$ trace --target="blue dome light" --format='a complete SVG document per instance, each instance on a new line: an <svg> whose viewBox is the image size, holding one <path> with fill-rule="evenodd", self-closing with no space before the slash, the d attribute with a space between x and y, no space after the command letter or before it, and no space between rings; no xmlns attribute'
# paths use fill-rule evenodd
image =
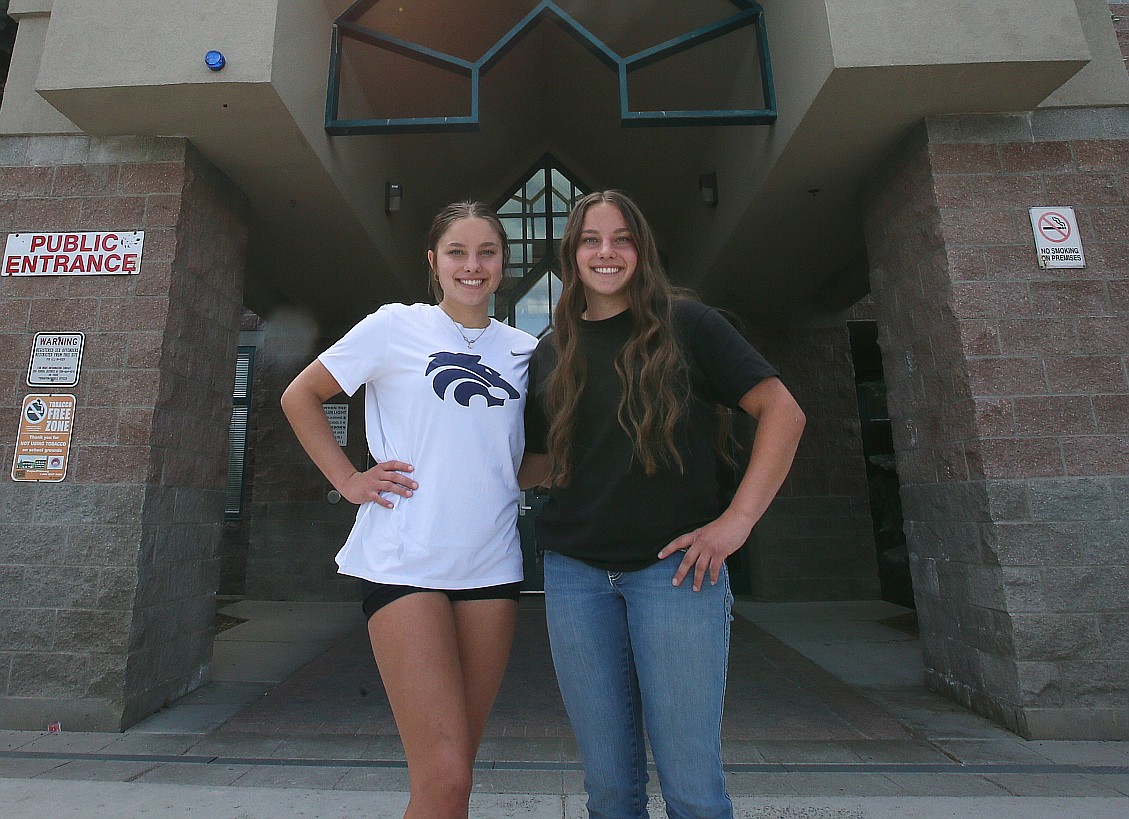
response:
<svg viewBox="0 0 1129 819"><path fill-rule="evenodd" d="M215 50L211 50L206 53L204 60L208 68L213 71L220 71L226 66L226 59L222 53Z"/></svg>

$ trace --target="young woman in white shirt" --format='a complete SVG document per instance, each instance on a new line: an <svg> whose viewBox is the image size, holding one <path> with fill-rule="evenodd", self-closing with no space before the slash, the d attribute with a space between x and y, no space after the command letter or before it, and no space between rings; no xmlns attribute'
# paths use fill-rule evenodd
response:
<svg viewBox="0 0 1129 819"><path fill-rule="evenodd" d="M407 759L411 792L406 817L466 817L476 753L506 666L513 635L522 567L516 524L518 501L517 471L524 447L523 415L528 364L536 339L487 316L490 297L500 283L507 257L506 235L496 215L479 202L448 205L436 218L428 235L427 254L437 305L387 304L367 317L305 369L283 393L282 407L304 449L343 497L360 506L355 526L337 557L340 573L362 578L371 645L397 723ZM375 467L359 471L337 444L322 409L323 402L342 391L351 395L364 384L366 436Z"/></svg>

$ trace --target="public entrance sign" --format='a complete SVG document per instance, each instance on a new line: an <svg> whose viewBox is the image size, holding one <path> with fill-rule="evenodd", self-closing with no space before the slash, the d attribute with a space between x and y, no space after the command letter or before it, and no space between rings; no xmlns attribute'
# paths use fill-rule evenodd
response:
<svg viewBox="0 0 1129 819"><path fill-rule="evenodd" d="M119 231L114 232L38 233L13 233L8 236L1 276L70 275L137 275L140 271L144 239L144 231Z"/></svg>
<svg viewBox="0 0 1129 819"><path fill-rule="evenodd" d="M23 399L11 479L18 481L61 482L65 477L67 469L76 401L73 394L30 394Z"/></svg>
<svg viewBox="0 0 1129 819"><path fill-rule="evenodd" d="M1040 267L1044 269L1071 268L1085 268L1085 258L1074 210L1070 207L1040 207L1029 209L1031 223Z"/></svg>
<svg viewBox="0 0 1129 819"><path fill-rule="evenodd" d="M80 332L73 333L39 333L35 336L26 383L30 386L75 386L78 382L84 343L84 334Z"/></svg>

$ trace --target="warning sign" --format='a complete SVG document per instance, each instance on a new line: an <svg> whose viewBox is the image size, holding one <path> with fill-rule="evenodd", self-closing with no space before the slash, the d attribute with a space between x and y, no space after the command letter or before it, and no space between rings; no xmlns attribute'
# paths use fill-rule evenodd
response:
<svg viewBox="0 0 1129 819"><path fill-rule="evenodd" d="M1069 207L1029 208L1031 223L1040 266L1045 269L1058 268L1085 268L1085 259L1074 209Z"/></svg>
<svg viewBox="0 0 1129 819"><path fill-rule="evenodd" d="M348 428L349 404L324 404L323 408L335 437L338 444L343 447L347 445L348 435Z"/></svg>
<svg viewBox="0 0 1129 819"><path fill-rule="evenodd" d="M75 333L38 333L35 338L26 382L30 386L75 386L78 382L85 335L79 331Z"/></svg>
<svg viewBox="0 0 1129 819"><path fill-rule="evenodd" d="M12 471L13 481L24 481L60 482L65 478L68 461L75 407L75 396L67 394L39 395L33 394L25 396L21 411L19 428Z"/></svg>
<svg viewBox="0 0 1129 819"><path fill-rule="evenodd" d="M120 232L42 233L13 233L8 236L1 276L66 275L139 275L144 239L144 231L124 231Z"/></svg>

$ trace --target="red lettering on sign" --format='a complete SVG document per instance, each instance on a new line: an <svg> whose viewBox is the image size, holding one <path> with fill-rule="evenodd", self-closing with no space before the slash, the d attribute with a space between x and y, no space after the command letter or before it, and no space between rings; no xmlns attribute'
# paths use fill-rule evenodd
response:
<svg viewBox="0 0 1129 819"><path fill-rule="evenodd" d="M132 273L137 271L138 258L137 254L125 254L123 257L123 261L122 268L123 272L127 272Z"/></svg>
<svg viewBox="0 0 1129 819"><path fill-rule="evenodd" d="M79 244L79 237L73 234L68 234L63 237L63 252L68 253L74 253L78 250Z"/></svg>
<svg viewBox="0 0 1129 819"><path fill-rule="evenodd" d="M7 259L5 271L6 274L15 274L19 272L20 262L23 257L12 256Z"/></svg>
<svg viewBox="0 0 1129 819"><path fill-rule="evenodd" d="M113 233L109 233L104 236L102 240L102 249L106 251L113 251L118 249L120 240L117 234Z"/></svg>
<svg viewBox="0 0 1129 819"><path fill-rule="evenodd" d="M112 254L105 257L104 268L106 272L117 272L121 270L121 256L117 254Z"/></svg>
<svg viewBox="0 0 1129 819"><path fill-rule="evenodd" d="M34 235L31 240L30 248L33 252L38 249L44 245L46 241L46 237L42 235Z"/></svg>

